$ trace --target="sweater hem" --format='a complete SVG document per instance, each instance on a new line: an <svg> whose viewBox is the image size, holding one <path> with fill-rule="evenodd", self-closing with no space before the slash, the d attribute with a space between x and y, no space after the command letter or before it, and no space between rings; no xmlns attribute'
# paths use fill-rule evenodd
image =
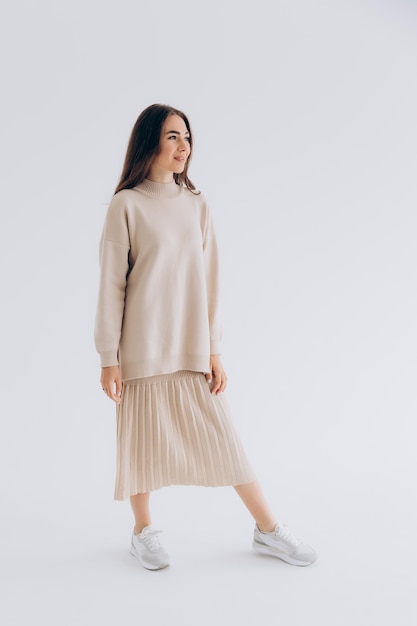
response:
<svg viewBox="0 0 417 626"><path fill-rule="evenodd" d="M123 363L122 358L120 364L121 380L126 381L134 379L166 374L173 373L182 370L186 370L195 371L201 373L211 373L210 366L210 359L209 355L205 356L190 356L187 358L172 357L167 359L166 357L160 360L156 359L152 361Z"/></svg>

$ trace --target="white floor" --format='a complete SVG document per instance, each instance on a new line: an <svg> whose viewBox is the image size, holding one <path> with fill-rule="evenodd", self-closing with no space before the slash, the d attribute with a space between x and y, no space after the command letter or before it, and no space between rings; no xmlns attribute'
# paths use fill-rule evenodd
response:
<svg viewBox="0 0 417 626"><path fill-rule="evenodd" d="M128 551L131 528L131 516L128 503L112 502L103 489L88 500L83 493L77 502L75 495L42 501L28 491L32 511L17 508L3 518L1 557L2 580L1 623L10 626L32 624L47 626L103 626L127 623L213 625L270 623L357 626L375 624L415 625L417 619L415 562L417 554L414 538L416 515L409 506L411 484L401 486L385 467L375 490L371 473L337 485L330 475L326 482L307 477L304 486L296 473L282 485L266 483L268 495L277 489L271 503L279 503L278 490L282 492L280 515L291 529L316 548L320 559L309 567L295 567L275 559L258 555L251 551L252 522L233 490L228 488L171 487L153 494L154 522L165 530L162 537L173 562L166 570L155 572L144 570Z"/></svg>

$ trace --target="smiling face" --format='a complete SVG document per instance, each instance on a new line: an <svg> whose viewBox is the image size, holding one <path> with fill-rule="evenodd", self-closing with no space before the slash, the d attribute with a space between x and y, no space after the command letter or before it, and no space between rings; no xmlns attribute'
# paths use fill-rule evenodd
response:
<svg viewBox="0 0 417 626"><path fill-rule="evenodd" d="M168 116L163 125L161 133L159 151L152 164L148 178L156 182L171 182L174 174L179 174L183 172L191 151L190 140L190 134L183 119L179 116L174 114Z"/></svg>

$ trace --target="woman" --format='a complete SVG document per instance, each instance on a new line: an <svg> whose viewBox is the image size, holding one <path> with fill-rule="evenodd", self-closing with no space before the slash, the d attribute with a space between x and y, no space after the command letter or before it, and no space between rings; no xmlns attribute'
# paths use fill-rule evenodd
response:
<svg viewBox="0 0 417 626"><path fill-rule="evenodd" d="M221 332L219 294L218 253L212 217L205 199L187 176L192 150L192 135L189 121L183 112L163 104L152 104L140 114L132 131L120 180L108 208L100 244L100 282L95 330L95 344L101 359L101 385L107 396L117 404L117 463L115 499L123 500L129 497L135 520L131 541L131 552L147 569L159 569L169 565L169 559L151 522L149 496L151 491L173 484L215 486L232 485L255 520L253 547L256 551L274 556L296 565L308 565L316 559L315 551L292 534L271 513L237 434L223 393L228 382L221 360Z"/></svg>

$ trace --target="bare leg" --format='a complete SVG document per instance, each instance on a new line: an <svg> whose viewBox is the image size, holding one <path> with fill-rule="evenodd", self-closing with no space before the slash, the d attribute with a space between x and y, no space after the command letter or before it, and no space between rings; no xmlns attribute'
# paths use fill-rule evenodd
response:
<svg viewBox="0 0 417 626"><path fill-rule="evenodd" d="M255 481L247 484L238 485L234 487L240 497L254 519L260 531L269 532L274 530L276 523L276 519L272 514L267 504L258 482Z"/></svg>
<svg viewBox="0 0 417 626"><path fill-rule="evenodd" d="M130 501L132 509L134 514L135 520L135 527L134 531L136 535L141 532L143 528L151 524L151 520L149 506L149 493L139 493L130 497Z"/></svg>

